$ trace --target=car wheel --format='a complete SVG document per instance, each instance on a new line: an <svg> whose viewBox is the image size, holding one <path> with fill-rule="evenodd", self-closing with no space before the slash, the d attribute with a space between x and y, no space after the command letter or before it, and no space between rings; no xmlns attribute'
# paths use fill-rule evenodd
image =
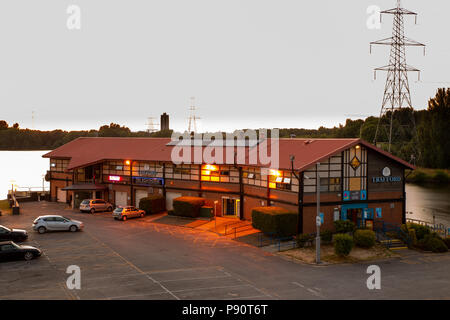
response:
<svg viewBox="0 0 450 320"><path fill-rule="evenodd" d="M73 225L71 227L70 225L69 231L74 232L76 232L78 230L77 226Z"/></svg>
<svg viewBox="0 0 450 320"><path fill-rule="evenodd" d="M122 216L122 221L126 221L127 220L127 216Z"/></svg>
<svg viewBox="0 0 450 320"><path fill-rule="evenodd" d="M94 214L95 213L95 209L93 207L90 211L91 214Z"/></svg>
<svg viewBox="0 0 450 320"><path fill-rule="evenodd" d="M141 213L140 216L142 218L146 215L143 213Z"/></svg>
<svg viewBox="0 0 450 320"><path fill-rule="evenodd" d="M32 260L34 256L33 253L29 252L27 252L24 254L24 258L27 262L28 261Z"/></svg>
<svg viewBox="0 0 450 320"><path fill-rule="evenodd" d="M41 226L41 227L38 228L38 232L41 234L45 233L46 232L46 228Z"/></svg>

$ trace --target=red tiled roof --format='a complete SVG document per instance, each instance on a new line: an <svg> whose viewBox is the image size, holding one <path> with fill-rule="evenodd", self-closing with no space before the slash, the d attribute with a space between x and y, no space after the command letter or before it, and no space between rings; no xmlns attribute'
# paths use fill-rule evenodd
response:
<svg viewBox="0 0 450 320"><path fill-rule="evenodd" d="M83 137L72 141L44 155L43 157L50 158L61 158L70 159L69 170L99 162L105 160L123 160L128 159L133 160L152 161L171 162L171 155L173 147L166 145L172 140L168 138L99 138ZM279 139L279 168L284 169L291 169L290 155L295 156L294 166L295 170L302 171L306 169L317 162L324 160L332 155L359 144L382 154L398 162L408 168L415 169L414 167L405 161L386 152L360 139L298 139ZM249 160L259 151L259 145L256 147L246 147L245 153L246 163L249 164ZM269 156L270 154L271 141L269 138L268 143ZM225 161L226 150L229 148L224 148L223 153ZM264 166L261 162L255 165ZM194 152L192 152L192 157L194 157Z"/></svg>

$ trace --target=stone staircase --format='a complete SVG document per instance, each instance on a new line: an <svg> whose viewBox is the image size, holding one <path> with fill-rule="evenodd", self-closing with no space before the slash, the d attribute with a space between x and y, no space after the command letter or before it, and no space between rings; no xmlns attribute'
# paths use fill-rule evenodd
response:
<svg viewBox="0 0 450 320"><path fill-rule="evenodd" d="M393 250L401 250L408 249L408 248L404 242L398 239L384 239L386 240L381 240L380 243L386 246L388 249Z"/></svg>

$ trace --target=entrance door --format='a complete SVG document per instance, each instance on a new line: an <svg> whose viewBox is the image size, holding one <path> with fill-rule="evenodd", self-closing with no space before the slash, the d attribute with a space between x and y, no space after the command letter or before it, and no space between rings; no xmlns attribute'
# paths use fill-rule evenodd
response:
<svg viewBox="0 0 450 320"><path fill-rule="evenodd" d="M173 210L173 201L174 199L182 196L182 194L181 193L167 192L166 195L166 209L169 210Z"/></svg>
<svg viewBox="0 0 450 320"><path fill-rule="evenodd" d="M361 208L356 208L352 209L348 209L347 211L347 214L348 220L352 221L357 227L361 227L362 225L362 213L363 209Z"/></svg>
<svg viewBox="0 0 450 320"><path fill-rule="evenodd" d="M57 188L57 202L66 203L66 191L62 190L61 188Z"/></svg>
<svg viewBox="0 0 450 320"><path fill-rule="evenodd" d="M127 192L122 192L116 191L115 194L115 205L119 207L124 207L128 205L127 199L128 195Z"/></svg>
<svg viewBox="0 0 450 320"><path fill-rule="evenodd" d="M222 206L223 216L227 216L240 217L240 199L223 198Z"/></svg>
<svg viewBox="0 0 450 320"><path fill-rule="evenodd" d="M140 199L145 198L148 196L148 192L145 190L136 190L135 199L135 207L138 208L139 208Z"/></svg>

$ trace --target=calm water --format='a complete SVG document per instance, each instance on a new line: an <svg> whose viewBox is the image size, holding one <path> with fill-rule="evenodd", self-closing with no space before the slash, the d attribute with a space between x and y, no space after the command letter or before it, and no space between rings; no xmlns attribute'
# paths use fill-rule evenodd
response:
<svg viewBox="0 0 450 320"><path fill-rule="evenodd" d="M48 151L0 151L0 199L5 199L12 183L18 186L20 191L23 188L33 187L33 190L42 190L42 179L49 167L49 160L40 157ZM413 212L413 215L408 215L408 217L432 222L434 213L437 223L442 223L450 227L450 186L442 187L431 187L411 185L407 185L406 189L407 193L407 211ZM45 181L45 188L48 189L49 184Z"/></svg>
<svg viewBox="0 0 450 320"><path fill-rule="evenodd" d="M30 186L34 191L42 190L43 180L43 176L49 168L49 160L42 158L42 155L49 151L0 151L0 199L5 199L9 190L11 189L11 185L14 184L18 190L27 190ZM45 189L49 189L49 183L44 182Z"/></svg>

